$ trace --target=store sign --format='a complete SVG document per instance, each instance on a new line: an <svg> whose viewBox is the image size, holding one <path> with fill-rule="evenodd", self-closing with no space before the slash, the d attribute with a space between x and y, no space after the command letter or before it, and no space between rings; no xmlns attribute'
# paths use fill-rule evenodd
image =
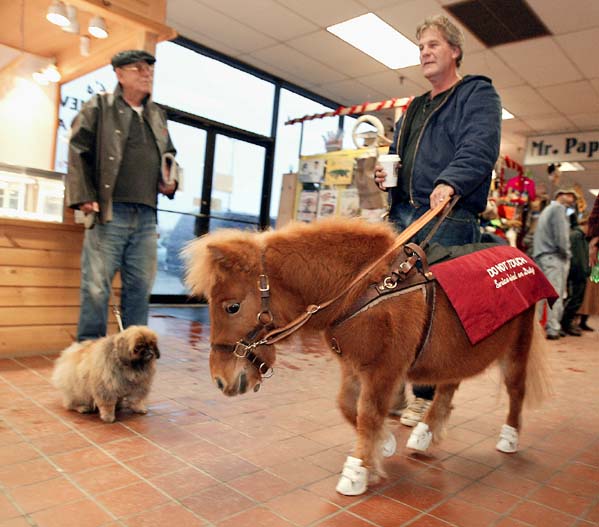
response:
<svg viewBox="0 0 599 527"><path fill-rule="evenodd" d="M574 161L582 161L599 160L599 130L597 131L580 133L578 132L528 137L526 151L524 159L524 165L530 165L543 164L555 162Z"/></svg>

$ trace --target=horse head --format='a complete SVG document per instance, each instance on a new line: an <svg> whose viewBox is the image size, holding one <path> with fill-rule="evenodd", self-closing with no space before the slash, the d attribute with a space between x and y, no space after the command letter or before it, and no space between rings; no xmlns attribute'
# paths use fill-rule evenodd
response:
<svg viewBox="0 0 599 527"><path fill-rule="evenodd" d="M258 335L263 326L257 316L261 310L261 301L257 281L261 271L261 234L232 230L222 230L202 237L190 243L183 252L187 262L186 282L192 293L199 297L204 296L209 302L211 329L210 373L214 383L225 395L232 396L258 390L263 376L276 359L273 346L258 346L252 349L250 356L242 343Z"/></svg>

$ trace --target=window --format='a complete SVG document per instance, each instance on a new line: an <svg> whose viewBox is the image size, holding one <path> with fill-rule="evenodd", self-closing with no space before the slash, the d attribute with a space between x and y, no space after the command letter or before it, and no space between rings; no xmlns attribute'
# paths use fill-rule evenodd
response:
<svg viewBox="0 0 599 527"><path fill-rule="evenodd" d="M257 77L210 58L171 42L162 42L157 47L157 58L154 85L154 101L200 116L263 135L270 136L274 95L274 85Z"/></svg>
<svg viewBox="0 0 599 527"><path fill-rule="evenodd" d="M339 117L333 117L303 122L303 142L302 138L302 124L284 125L287 120L307 115L331 111L332 109L286 89L282 89L280 97L275 154L270 215L275 218L278 214L282 178L283 174L298 171L299 156L304 155L325 152L325 145L321 135L338 129Z"/></svg>

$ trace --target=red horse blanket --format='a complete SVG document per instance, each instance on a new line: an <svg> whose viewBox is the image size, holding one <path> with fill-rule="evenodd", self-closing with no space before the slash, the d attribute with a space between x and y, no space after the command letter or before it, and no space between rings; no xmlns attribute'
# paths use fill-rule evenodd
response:
<svg viewBox="0 0 599 527"><path fill-rule="evenodd" d="M475 344L488 336L501 326L541 299L548 298L551 304L558 298L556 291L530 257L517 249L509 246L498 246L479 251L431 266L434 276L449 298L461 321L471 343Z"/></svg>

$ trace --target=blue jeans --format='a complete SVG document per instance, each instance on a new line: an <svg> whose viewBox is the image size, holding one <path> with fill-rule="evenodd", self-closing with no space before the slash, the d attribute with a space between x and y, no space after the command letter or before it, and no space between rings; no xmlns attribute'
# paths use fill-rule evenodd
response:
<svg viewBox="0 0 599 527"><path fill-rule="evenodd" d="M81 280L80 295L81 305L77 336L78 341L98 338L106 335L111 282L119 269L122 283L121 300L121 310L123 326L138 325L146 325L148 320L149 300L157 268L157 247L156 210L144 205L121 203L113 203L113 220L105 225L98 224L92 229L86 230L81 258Z"/></svg>
<svg viewBox="0 0 599 527"><path fill-rule="evenodd" d="M480 225L477 215L464 209L459 208L459 201L456 206L444 221L430 241L432 243L437 243L444 246L453 246L480 242ZM395 203L391 208L389 219L399 231L403 230L427 212L428 208L423 206L415 208L408 203ZM415 235L411 241L420 244L437 221L433 219Z"/></svg>
<svg viewBox="0 0 599 527"><path fill-rule="evenodd" d="M457 206L441 224L429 243L436 243L445 246L463 245L480 241L480 226L478 218L475 214L464 209L459 209L459 201ZM428 211L427 207L414 207L408 203L395 203L391 208L389 219L399 231L402 231ZM428 385L413 385L412 389L415 397L430 400L434 399L435 387ZM411 239L412 242L421 243L435 224L437 218L434 218Z"/></svg>

